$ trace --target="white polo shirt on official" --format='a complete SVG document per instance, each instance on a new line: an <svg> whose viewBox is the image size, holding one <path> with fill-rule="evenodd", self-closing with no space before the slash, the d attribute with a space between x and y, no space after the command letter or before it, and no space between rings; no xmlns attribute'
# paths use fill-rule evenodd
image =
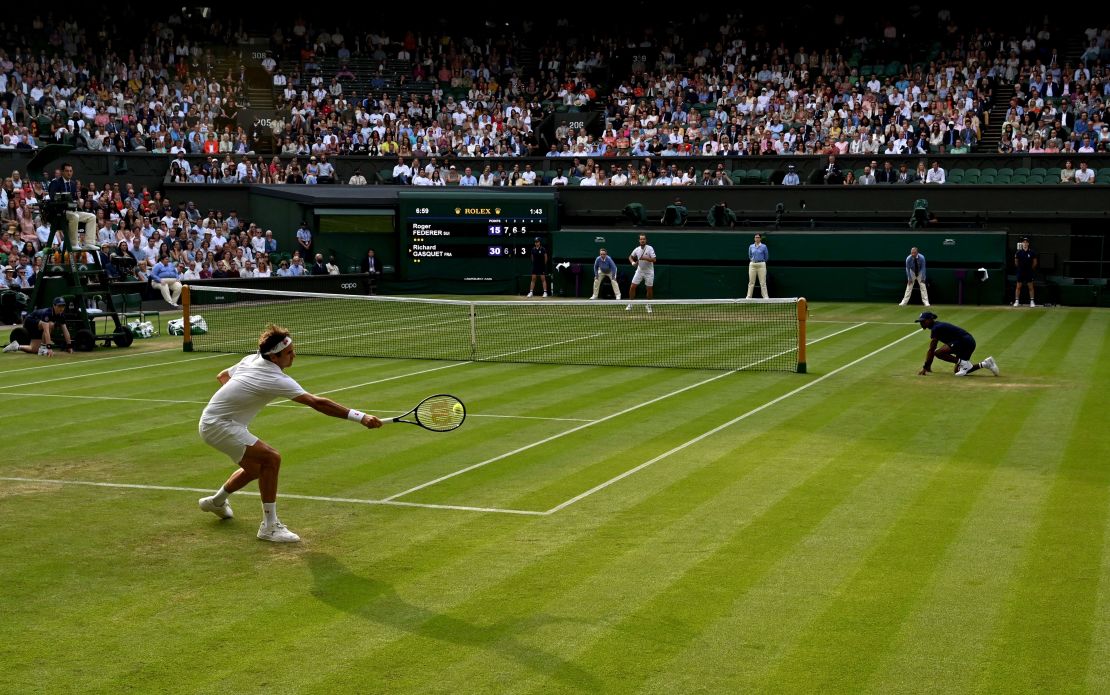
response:
<svg viewBox="0 0 1110 695"><path fill-rule="evenodd" d="M637 261L637 268L631 283L639 285L642 281L648 287L653 287L654 277L654 263L643 259L655 259L656 255L652 246L649 244L642 247L638 246L634 249L630 256Z"/></svg>
<svg viewBox="0 0 1110 695"><path fill-rule="evenodd" d="M255 353L244 358L228 370L231 377L212 397L202 413L199 425L200 437L208 444L228 455L237 464L242 458L246 448L254 444L259 438L249 432L248 425L267 404L277 398L293 399L307 392L295 380L284 373L276 364Z"/></svg>

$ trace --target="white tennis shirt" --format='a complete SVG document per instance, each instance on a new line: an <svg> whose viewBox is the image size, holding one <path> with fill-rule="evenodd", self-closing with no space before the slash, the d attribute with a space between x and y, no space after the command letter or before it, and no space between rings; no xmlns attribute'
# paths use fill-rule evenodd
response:
<svg viewBox="0 0 1110 695"><path fill-rule="evenodd" d="M637 246L630 255L637 261L639 270L645 273L653 272L654 266L652 263L643 259L655 259L655 252L652 246L649 244L643 247Z"/></svg>
<svg viewBox="0 0 1110 695"><path fill-rule="evenodd" d="M231 377L213 396L202 413L201 420L216 421L232 420L246 427L268 403L279 397L293 399L307 392L295 380L287 375L274 363L256 353L247 356L228 370Z"/></svg>

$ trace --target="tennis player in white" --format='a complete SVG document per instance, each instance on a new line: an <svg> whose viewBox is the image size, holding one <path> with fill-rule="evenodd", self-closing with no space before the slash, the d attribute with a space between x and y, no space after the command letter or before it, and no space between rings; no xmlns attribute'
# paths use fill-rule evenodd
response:
<svg viewBox="0 0 1110 695"><path fill-rule="evenodd" d="M629 299L634 300L636 296L638 287L641 282L645 284L648 302L653 298L654 270L654 265L656 261L656 255L653 247L649 245L645 234L639 234L639 244L632 252L629 257L629 261L636 269L630 286ZM648 303L647 312L652 314L652 307ZM626 305L626 310L632 310L632 303Z"/></svg>
<svg viewBox="0 0 1110 695"><path fill-rule="evenodd" d="M293 341L286 329L271 324L260 336L258 352L243 358L240 362L216 375L221 387L213 396L202 413L199 425L200 436L207 444L224 453L239 467L214 495L199 499L200 509L229 520L234 516L227 500L229 495L258 478L263 510L263 519L257 535L260 539L277 542L296 542L301 539L279 521L275 510L281 455L247 429L251 421L272 400L283 397L308 406L326 415L352 420L369 429L378 428L382 423L377 417L344 407L329 399L309 394L293 379L284 373L296 357Z"/></svg>

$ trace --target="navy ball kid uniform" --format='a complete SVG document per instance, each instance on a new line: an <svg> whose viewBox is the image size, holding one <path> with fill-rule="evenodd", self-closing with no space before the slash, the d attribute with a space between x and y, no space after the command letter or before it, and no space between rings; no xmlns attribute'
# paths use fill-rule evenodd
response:
<svg viewBox="0 0 1110 695"><path fill-rule="evenodd" d="M547 253L546 248L541 245L540 247L533 246L530 250L532 269L531 274L536 275L541 275L545 273L545 257Z"/></svg>
<svg viewBox="0 0 1110 695"><path fill-rule="evenodd" d="M1031 249L1028 250L1020 249L1016 251L1015 257L1017 262L1017 282L1022 283L1032 282L1034 279L1033 263L1037 256L1036 252Z"/></svg>
<svg viewBox="0 0 1110 695"><path fill-rule="evenodd" d="M42 330L40 323L45 322L57 323L64 320L64 315L61 316L55 315L51 307L44 307L28 313L24 320L24 328L36 337L40 335Z"/></svg>
<svg viewBox="0 0 1110 695"><path fill-rule="evenodd" d="M952 324L944 322L935 322L929 337L949 346L952 353L963 360L969 360L976 347L975 339L965 330Z"/></svg>

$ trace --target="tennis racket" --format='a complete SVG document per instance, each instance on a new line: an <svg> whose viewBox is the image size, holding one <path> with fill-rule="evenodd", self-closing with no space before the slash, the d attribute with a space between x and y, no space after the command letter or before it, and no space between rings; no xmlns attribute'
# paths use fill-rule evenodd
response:
<svg viewBox="0 0 1110 695"><path fill-rule="evenodd" d="M396 417L382 419L383 423L395 422L413 424L435 432L446 432L456 429L462 425L466 416L466 409L461 400L453 396L445 394L439 394L425 398L415 407L406 414Z"/></svg>

